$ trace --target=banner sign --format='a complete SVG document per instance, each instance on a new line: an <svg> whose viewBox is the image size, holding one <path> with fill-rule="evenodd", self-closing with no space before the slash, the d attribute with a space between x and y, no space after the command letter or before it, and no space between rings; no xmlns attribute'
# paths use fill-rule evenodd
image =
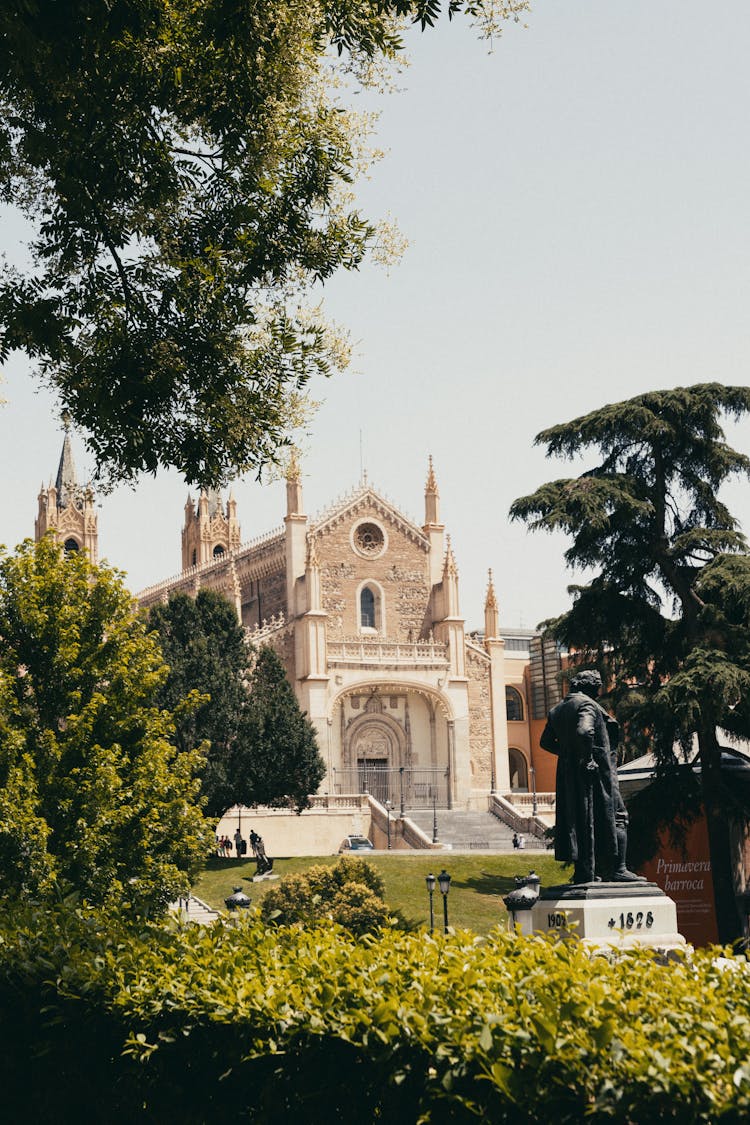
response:
<svg viewBox="0 0 750 1125"><path fill-rule="evenodd" d="M687 829L684 851L669 845L668 831L661 834L659 849L654 857L640 868L640 873L659 886L676 904L678 929L688 942L696 947L719 943L715 912L713 886L706 819L702 816Z"/></svg>

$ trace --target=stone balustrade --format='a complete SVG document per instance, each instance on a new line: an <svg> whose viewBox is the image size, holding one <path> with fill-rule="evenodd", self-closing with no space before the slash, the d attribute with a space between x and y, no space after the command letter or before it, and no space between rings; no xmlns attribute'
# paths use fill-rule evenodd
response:
<svg viewBox="0 0 750 1125"><path fill-rule="evenodd" d="M357 666L420 667L433 667L441 669L448 666L448 645L432 641L405 642L382 639L363 639L358 637L336 642L330 640L327 646L328 664L335 667Z"/></svg>
<svg viewBox="0 0 750 1125"><path fill-rule="evenodd" d="M534 808L534 796L530 793L520 793L515 790L512 794L512 804L525 812ZM538 809L544 811L554 811L556 796L554 792L537 792L536 797L536 804Z"/></svg>

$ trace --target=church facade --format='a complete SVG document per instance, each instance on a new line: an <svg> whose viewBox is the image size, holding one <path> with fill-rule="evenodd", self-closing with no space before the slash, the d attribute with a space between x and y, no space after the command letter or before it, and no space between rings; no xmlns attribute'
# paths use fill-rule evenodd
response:
<svg viewBox="0 0 750 1125"><path fill-rule="evenodd" d="M538 737L556 680L551 672L540 689L535 683L534 637L530 630L500 630L497 601L490 572L485 604L484 629L468 634L460 610L458 570L451 542L441 518L438 488L431 459L424 492L424 522L417 526L364 479L351 493L313 519L305 515L299 467L294 462L287 475L284 526L247 543L241 540L236 501L210 490L186 501L182 533L181 572L142 591L136 598L143 609L167 600L175 592L195 595L202 587L219 591L233 604L252 644L270 644L280 655L301 707L314 723L327 772L319 793L331 796L365 791L394 807L486 807L489 794L507 797L526 814L537 808L537 790L553 790L555 760L538 747ZM92 491L77 482L69 437L66 433L55 481L39 491L35 536L53 532L68 551L85 550L94 563L98 556L98 531Z"/></svg>
<svg viewBox="0 0 750 1125"><path fill-rule="evenodd" d="M272 645L280 654L301 706L315 726L328 772L320 790L331 795L366 790L395 806L486 807L488 793L512 794L512 758L525 752L509 745L506 697L513 702L524 692L524 668L512 660L512 687L507 681L505 648L491 576L487 589L484 635L467 636L459 602L459 577L452 546L441 521L438 489L431 461L424 494L424 522L418 527L365 480L346 497L312 520L305 514L299 468L294 463L287 476L284 527L241 546L235 499L222 504L217 493L202 492L196 503L188 497L182 534L182 572L139 593L139 604L148 608L178 591L195 595L203 586L222 592L234 605L252 643ZM519 762L517 756L514 781L519 788Z"/></svg>

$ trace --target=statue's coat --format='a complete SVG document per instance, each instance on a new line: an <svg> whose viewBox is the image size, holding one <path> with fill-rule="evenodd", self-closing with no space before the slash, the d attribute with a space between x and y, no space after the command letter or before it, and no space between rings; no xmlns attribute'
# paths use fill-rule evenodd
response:
<svg viewBox="0 0 750 1125"><path fill-rule="evenodd" d="M542 748L557 755L555 857L564 862L586 865L596 863L596 869L606 877L611 873L617 857L616 813L624 809L618 787L616 751L619 739L619 725L595 700L582 692L574 691L550 711L547 724L540 740ZM597 769L586 769L586 763L592 759Z"/></svg>

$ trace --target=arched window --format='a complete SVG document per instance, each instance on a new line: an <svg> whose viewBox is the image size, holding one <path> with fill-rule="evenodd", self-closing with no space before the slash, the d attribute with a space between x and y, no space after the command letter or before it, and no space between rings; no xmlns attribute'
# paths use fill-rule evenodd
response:
<svg viewBox="0 0 750 1125"><path fill-rule="evenodd" d="M64 546L64 553L69 554L74 553L79 551L79 545L75 539L70 538L65 541Z"/></svg>
<svg viewBox="0 0 750 1125"><path fill-rule="evenodd" d="M509 770L510 774L511 790L517 792L528 792L528 768L526 759L524 755L520 750L511 747L508 752L509 756Z"/></svg>
<svg viewBox="0 0 750 1125"><path fill-rule="evenodd" d="M506 705L507 719L510 721L524 721L524 712L523 701L521 696L517 689L511 686L506 686Z"/></svg>
<svg viewBox="0 0 750 1125"><path fill-rule="evenodd" d="M225 551L224 547L219 544L214 547L213 552L213 557L218 558L224 555Z"/></svg>
<svg viewBox="0 0 750 1125"><path fill-rule="evenodd" d="M375 607L375 596L373 591L368 587L364 587L360 594L360 626L362 629L369 628L376 629Z"/></svg>
<svg viewBox="0 0 750 1125"><path fill-rule="evenodd" d="M193 549L192 554L192 564L194 567L197 563L197 553L196 549Z"/></svg>

